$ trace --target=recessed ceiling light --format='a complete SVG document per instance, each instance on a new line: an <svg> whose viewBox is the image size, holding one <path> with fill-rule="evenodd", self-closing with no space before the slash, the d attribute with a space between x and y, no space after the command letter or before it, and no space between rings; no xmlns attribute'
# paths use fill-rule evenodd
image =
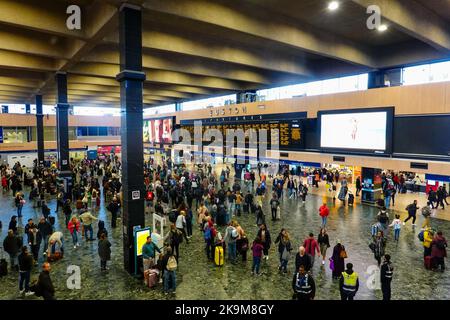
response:
<svg viewBox="0 0 450 320"><path fill-rule="evenodd" d="M377 28L378 31L383 32L387 30L388 29L387 25L383 24L381 25Z"/></svg>
<svg viewBox="0 0 450 320"><path fill-rule="evenodd" d="M339 2L337 1L331 1L328 6L328 9L331 11L333 11L339 8Z"/></svg>

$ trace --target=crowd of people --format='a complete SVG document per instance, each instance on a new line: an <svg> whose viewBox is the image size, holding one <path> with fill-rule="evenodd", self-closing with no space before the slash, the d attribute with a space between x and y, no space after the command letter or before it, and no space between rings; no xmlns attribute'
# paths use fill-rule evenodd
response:
<svg viewBox="0 0 450 320"><path fill-rule="evenodd" d="M293 237L286 227L276 231L272 237L263 207L268 203L272 222L280 221L282 201L297 201L305 203L310 186L284 167L278 172L264 170L263 164L258 164L257 170L244 170L241 180L232 178L230 166L224 166L219 175L211 164L203 164L190 167L175 165L169 159L160 165L151 160L144 164L145 204L145 214L156 214L167 218L169 229L160 248L150 235L142 248L142 272L147 286L152 287L162 281L164 293L176 292L176 273L180 260L180 244L191 242L194 231L201 234L206 258L219 267L226 263L236 264L246 262L250 251L252 262L251 274L255 276L262 276L261 264L269 259L271 244L277 245L278 271L283 274L293 273L292 287L294 300L314 299L316 294L313 266L320 259L321 268L328 263L332 273L332 278L338 281L342 300L353 300L359 288L359 277L348 257L347 250L340 240L331 241L327 229L328 218L330 211L325 201L319 209L320 224L316 226L318 234L310 233L296 250L293 246ZM3 246L10 257L11 270L19 271L19 290L26 295L37 294L47 299L53 299L56 294L50 279L50 262L64 258L64 234L55 227L55 221L47 202L48 198L55 197L57 205L54 212L63 211L65 225L71 236L74 250L79 247L81 237L87 242L97 240L102 272L108 270L107 263L111 258L112 247L104 221L98 219L97 214L103 202L110 215L111 228L117 227L121 212L121 164L117 156L107 156L102 159L86 160L71 165L73 187L67 193L59 182L56 168L42 168L35 165L30 176L18 162L11 170L7 165L0 168L4 193L12 194L18 214L12 216ZM398 215L390 222L388 207L393 198L391 190L402 188L400 180L383 175L383 190L388 190L371 230L372 242L369 246L380 269L383 299L389 300L391 296L390 284L392 280L394 267L390 255L385 252L389 231L393 228L394 240L398 242L401 228L411 218L414 226L418 208L417 201L407 207L408 217L403 223ZM425 267L444 270L447 243L441 231L431 230L428 207L421 210L425 220L420 238L423 242ZM312 186L318 187L319 181L325 180L334 200L337 196L344 204L350 191L345 178L339 178L339 173L315 170ZM23 207L29 200L34 209L42 210L42 216L37 224L30 218L24 228L24 234L19 234L17 223L21 221ZM239 222L241 215L254 215L255 226L245 226L255 229L256 237L249 239L248 234ZM30 285L32 271L42 254L45 260L37 284ZM362 190L359 177L356 183L356 196ZM30 190L27 200L24 193L24 185ZM94 225L97 221L97 237L94 239ZM334 242L329 259L326 253ZM294 260L292 270L288 269L290 260ZM338 192L337 183L341 184Z"/></svg>

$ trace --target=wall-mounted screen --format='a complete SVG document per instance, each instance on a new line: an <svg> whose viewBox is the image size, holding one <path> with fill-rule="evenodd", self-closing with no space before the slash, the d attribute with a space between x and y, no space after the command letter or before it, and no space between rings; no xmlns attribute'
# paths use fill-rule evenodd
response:
<svg viewBox="0 0 450 320"><path fill-rule="evenodd" d="M154 119L144 120L143 129L143 143L157 143L168 144L172 143L172 133L174 122L174 117L168 118Z"/></svg>
<svg viewBox="0 0 450 320"><path fill-rule="evenodd" d="M393 117L393 108L375 108L373 109L340 110L319 112L320 142L320 148L324 151L344 151L381 154L391 154Z"/></svg>

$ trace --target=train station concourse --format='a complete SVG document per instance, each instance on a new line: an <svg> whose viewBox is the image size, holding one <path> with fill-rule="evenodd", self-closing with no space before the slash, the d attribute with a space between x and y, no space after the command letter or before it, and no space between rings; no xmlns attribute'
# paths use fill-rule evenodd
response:
<svg viewBox="0 0 450 320"><path fill-rule="evenodd" d="M170 304L172 315L219 313L220 306L200 308L221 301L234 304L235 315L275 313L282 309L275 301L330 300L427 301L450 300L450 276L447 256L450 227L450 2L445 0L275 0L39 0L0 0L0 302L33 303L43 300L143 300ZM200 309L190 309L183 301L195 301Z"/></svg>

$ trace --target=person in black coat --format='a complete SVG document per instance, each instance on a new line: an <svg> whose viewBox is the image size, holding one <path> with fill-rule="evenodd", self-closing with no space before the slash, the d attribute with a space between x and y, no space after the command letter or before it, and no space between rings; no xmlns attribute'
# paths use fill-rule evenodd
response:
<svg viewBox="0 0 450 320"><path fill-rule="evenodd" d="M38 294L44 298L44 300L56 300L55 296L54 298L55 291L50 275L51 268L50 263L46 262L44 262L42 269L43 267L43 269L39 276L37 285L38 287Z"/></svg>
<svg viewBox="0 0 450 320"><path fill-rule="evenodd" d="M116 223L118 212L120 208L120 205L117 199L115 197L112 202L109 204L107 209L111 212L111 226L112 228L116 228L117 224Z"/></svg>
<svg viewBox="0 0 450 320"><path fill-rule="evenodd" d="M52 233L52 227L50 223L43 217L42 217L37 227L44 242L43 251L46 252L48 245L48 240Z"/></svg>
<svg viewBox="0 0 450 320"><path fill-rule="evenodd" d="M267 261L268 259L268 255L271 244L271 238L270 233L265 223L264 223L260 225L260 229L258 230L257 237L262 240L263 247L264 247L263 251L264 257Z"/></svg>
<svg viewBox="0 0 450 320"><path fill-rule="evenodd" d="M308 272L311 270L312 264L311 257L306 252L304 247L302 246L299 247L299 251L296 255L295 260L295 266L296 270L299 270L300 266L303 266L306 272Z"/></svg>
<svg viewBox="0 0 450 320"><path fill-rule="evenodd" d="M17 235L17 219L16 221L17 217L18 216L14 215L11 218L11 219L9 223L8 230L12 230L14 233L15 234Z"/></svg>
<svg viewBox="0 0 450 320"><path fill-rule="evenodd" d="M32 256L28 253L28 249L26 245L21 248L21 253L18 257L19 269L19 289L22 293L24 289L26 294L30 293L30 279L31 271L33 264L33 260Z"/></svg>

